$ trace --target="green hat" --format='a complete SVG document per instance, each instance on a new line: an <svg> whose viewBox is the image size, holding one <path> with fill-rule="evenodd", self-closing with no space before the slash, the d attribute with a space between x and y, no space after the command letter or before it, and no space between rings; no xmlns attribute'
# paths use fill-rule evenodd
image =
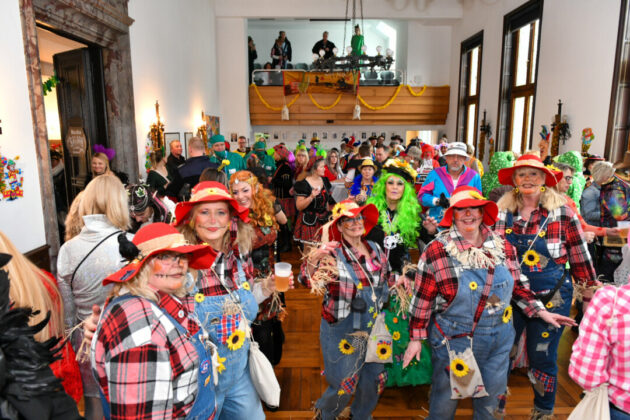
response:
<svg viewBox="0 0 630 420"><path fill-rule="evenodd" d="M304 139L300 139L298 142L298 147L299 145L303 145L305 144L305 140Z"/></svg>
<svg viewBox="0 0 630 420"><path fill-rule="evenodd" d="M258 141L253 145L253 149L256 150L264 150L266 146L264 141Z"/></svg>
<svg viewBox="0 0 630 420"><path fill-rule="evenodd" d="M223 143L225 142L225 138L223 135L217 134L213 136L212 136L210 140L210 144L213 145L219 143Z"/></svg>

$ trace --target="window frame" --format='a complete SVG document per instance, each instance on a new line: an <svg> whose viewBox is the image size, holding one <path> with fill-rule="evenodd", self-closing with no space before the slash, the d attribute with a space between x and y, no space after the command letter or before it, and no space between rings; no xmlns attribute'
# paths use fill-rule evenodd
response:
<svg viewBox="0 0 630 420"><path fill-rule="evenodd" d="M484 32L483 30L468 38L461 43L460 54L459 81L456 138L460 139L463 143L468 143L468 138L469 114L468 109L470 105L475 105L473 144L475 148L475 154L478 154L478 132L480 99L481 77L483 50L483 38ZM479 53L477 61L477 72L476 95L469 95L470 89L472 51L479 46Z"/></svg>
<svg viewBox="0 0 630 420"><path fill-rule="evenodd" d="M520 153L532 148L534 139L533 130L540 50L543 13L543 0L531 0L523 5L504 16L503 43L501 62L501 73L499 94L497 144L503 150L513 150L513 129L515 121L514 108L515 103L518 98L524 98L522 129L522 139L520 147ZM526 81L524 85L516 86L516 77L519 36L519 30L523 27L531 24L538 19L537 30L538 36L534 37L536 29L532 24L530 31L527 66ZM533 81L531 76L532 70L535 74ZM532 56L535 48L536 56Z"/></svg>

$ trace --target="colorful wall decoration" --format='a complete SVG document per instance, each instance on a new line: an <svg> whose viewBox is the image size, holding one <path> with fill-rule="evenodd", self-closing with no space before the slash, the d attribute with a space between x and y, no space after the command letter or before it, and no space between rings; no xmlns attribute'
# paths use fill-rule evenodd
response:
<svg viewBox="0 0 630 420"><path fill-rule="evenodd" d="M1 199L8 201L12 201L24 196L23 195L23 174L21 169L17 167L17 161L19 160L19 156L15 156L12 160L0 154L0 189Z"/></svg>
<svg viewBox="0 0 630 420"><path fill-rule="evenodd" d="M356 94L360 75L359 71L351 72L290 72L283 72L284 95L289 95L299 93L347 93Z"/></svg>

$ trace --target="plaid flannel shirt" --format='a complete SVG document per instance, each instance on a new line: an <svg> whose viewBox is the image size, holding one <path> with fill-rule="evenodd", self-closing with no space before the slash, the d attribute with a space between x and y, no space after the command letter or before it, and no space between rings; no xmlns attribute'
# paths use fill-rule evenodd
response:
<svg viewBox="0 0 630 420"><path fill-rule="evenodd" d="M197 372L199 364L198 356L189 336L199 331L199 325L188 315L194 311L194 301L190 296L180 301L170 295L159 293L160 301L156 304L187 329L188 334L182 334L165 314L144 298L136 297L117 303L106 309L100 321L92 346L92 364L94 373L111 409L111 419L166 419L183 418L191 411L197 392Z"/></svg>
<svg viewBox="0 0 630 420"><path fill-rule="evenodd" d="M337 266L340 274L335 278L331 278L327 286L327 291L322 304L322 316L328 323L334 323L344 319L350 314L350 305L357 292L352 276L345 264L337 260ZM370 252L370 262L376 266L381 266L376 270L372 270L366 263L366 259L356 248L350 247L348 243L344 241L345 246L341 250L355 273L361 285L369 291L371 281L374 288L383 281L387 281L389 286L393 285L395 278L382 250L377 246L378 251L374 251L370 245L364 240L364 244ZM301 267L300 277L305 283L310 288L309 277L307 273L308 261L306 258ZM348 248L353 255L361 255L358 259L359 265L348 253ZM369 280L366 273L370 273Z"/></svg>
<svg viewBox="0 0 630 420"><path fill-rule="evenodd" d="M410 312L409 331L411 340L427 339L429 323L432 313L437 312L443 312L450 304L456 296L459 284L454 259L447 252L441 241L436 239L429 244L420 258L416 275L413 295L410 306ZM521 274L515 247L508 242L504 241L505 264L514 280L514 285L512 298L515 303L530 318L545 307L537 300L529 289L529 284L526 277ZM463 238L456 228L441 233L441 239L455 243L459 251L463 251L473 246ZM482 224L482 233L485 238L482 248L492 249L496 246L492 239L496 236L486 226Z"/></svg>
<svg viewBox="0 0 630 420"><path fill-rule="evenodd" d="M588 307L580 324L579 337L574 341L569 367L569 375L581 386L587 390L591 390L604 383L608 383L608 392L609 400L617 407L626 412L630 412L630 285L625 285L618 288L617 300L615 304L615 286L607 286L597 291Z"/></svg>
<svg viewBox="0 0 630 420"><path fill-rule="evenodd" d="M232 291L238 289L241 283L239 279L238 270L237 257L231 250L228 254L222 253L218 254L211 269L204 270L200 270L202 275L198 284L199 292L206 296L212 296L225 295L228 293L221 283L218 275L223 272L226 285ZM246 255L241 258L241 266L248 281L253 280L253 264L249 255Z"/></svg>
<svg viewBox="0 0 630 420"><path fill-rule="evenodd" d="M581 225L574 211L567 206L564 205L550 212L541 206L531 212L529 223L518 216L514 214L512 230L516 234L537 234L544 217L548 218L544 239L546 240L548 250L555 263L561 265L570 264L570 273L575 281L589 286L594 284L596 276L589 251L586 243ZM505 239L506 221L507 215L506 211L500 211L498 220L494 226L494 230Z"/></svg>

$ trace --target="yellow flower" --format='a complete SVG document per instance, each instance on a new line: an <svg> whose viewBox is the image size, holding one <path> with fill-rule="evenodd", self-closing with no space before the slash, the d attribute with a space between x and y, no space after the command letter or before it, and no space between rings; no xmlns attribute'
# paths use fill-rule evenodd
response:
<svg viewBox="0 0 630 420"><path fill-rule="evenodd" d="M547 338L549 337L549 333L545 331L546 332L544 332L541 334L542 338Z"/></svg>
<svg viewBox="0 0 630 420"><path fill-rule="evenodd" d="M386 342L380 342L377 346L376 352L379 359L384 360L386 360L390 358L392 353L392 349L391 345Z"/></svg>
<svg viewBox="0 0 630 420"><path fill-rule="evenodd" d="M400 332L398 331L394 331L392 335L392 337L394 341L398 341L400 338Z"/></svg>
<svg viewBox="0 0 630 420"><path fill-rule="evenodd" d="M545 231L541 231L539 234L539 237L544 238L542 237L546 236L546 232Z"/></svg>
<svg viewBox="0 0 630 420"><path fill-rule="evenodd" d="M241 286L244 290L250 291L251 290L250 285L248 282L244 282Z"/></svg>
<svg viewBox="0 0 630 420"><path fill-rule="evenodd" d="M506 234L510 234L514 231L510 228L507 228L505 231Z"/></svg>
<svg viewBox="0 0 630 420"><path fill-rule="evenodd" d="M273 224L273 222L270 216L266 214L265 214L263 218L266 226L272 226Z"/></svg>
<svg viewBox="0 0 630 420"><path fill-rule="evenodd" d="M504 323L508 323L510 320L512 316L512 309L511 305L508 305L505 309L503 314L502 319Z"/></svg>
<svg viewBox="0 0 630 420"><path fill-rule="evenodd" d="M545 192L546 191L546 187L545 186L541 186L540 190L541 192Z"/></svg>
<svg viewBox="0 0 630 420"><path fill-rule="evenodd" d="M339 347L340 352L346 355L350 355L350 354L354 353L355 349L346 339L342 339L339 343L338 349Z"/></svg>
<svg viewBox="0 0 630 420"><path fill-rule="evenodd" d="M376 312L373 313L373 318L376 319L378 315L378 313Z"/></svg>
<svg viewBox="0 0 630 420"><path fill-rule="evenodd" d="M462 359L456 358L452 360L450 367L454 374L459 377L463 377L469 374L469 367Z"/></svg>
<svg viewBox="0 0 630 420"><path fill-rule="evenodd" d="M544 306L548 309L550 309L554 306L552 302L550 301Z"/></svg>
<svg viewBox="0 0 630 420"><path fill-rule="evenodd" d="M476 282L472 281L469 285L469 288L474 291L475 290L478 288L478 284Z"/></svg>
<svg viewBox="0 0 630 420"><path fill-rule="evenodd" d="M527 265L531 267L535 266L536 265L540 262L540 257L538 253L536 251L532 250L528 250L523 256L523 262Z"/></svg>
<svg viewBox="0 0 630 420"><path fill-rule="evenodd" d="M338 391L338 395L344 395L345 393L346 392L342 389L339 389Z"/></svg>
<svg viewBox="0 0 630 420"><path fill-rule="evenodd" d="M199 303L200 303L204 302L205 298L204 294L202 293L196 293L194 297L195 301Z"/></svg>
<svg viewBox="0 0 630 420"><path fill-rule="evenodd" d="M219 374L226 370L224 363L226 360L226 358L221 358L223 357L218 356L217 360L219 364L217 367L217 371Z"/></svg>
<svg viewBox="0 0 630 420"><path fill-rule="evenodd" d="M239 330L235 330L230 336L227 341L227 343L228 349L233 351L237 350L241 348L243 344L245 339L245 335L243 331Z"/></svg>
<svg viewBox="0 0 630 420"><path fill-rule="evenodd" d="M363 287L362 283L358 283L357 285L357 289L360 290L364 289L363 288Z"/></svg>
<svg viewBox="0 0 630 420"><path fill-rule="evenodd" d="M226 166L230 165L230 161L226 159L222 160L221 164L224 166Z"/></svg>

